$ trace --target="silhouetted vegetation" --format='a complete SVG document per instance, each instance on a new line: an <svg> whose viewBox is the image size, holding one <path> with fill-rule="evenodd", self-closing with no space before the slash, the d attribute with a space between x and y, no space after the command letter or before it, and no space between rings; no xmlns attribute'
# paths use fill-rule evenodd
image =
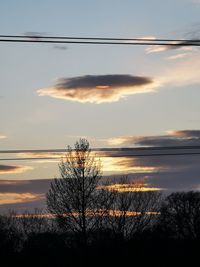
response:
<svg viewBox="0 0 200 267"><path fill-rule="evenodd" d="M61 162L60 166L61 178L55 179L52 183L50 190L47 195L48 212L36 209L33 213L27 211L20 215L13 212L0 216L0 254L1 262L5 262L4 266L66 266L82 266L86 264L90 266L103 265L128 264L135 267L138 261L142 265L151 263L155 266L168 266L177 262L178 266L185 264L191 265L194 260L198 259L198 254L200 243L200 192L176 192L165 196L156 191L144 191L138 184L131 186L135 190L127 191L108 190L104 183L99 183L101 179L101 168L90 153L89 144L85 139L75 145L75 157L71 148L68 149L66 160ZM127 177L123 177L118 183L125 184L129 182Z"/></svg>
<svg viewBox="0 0 200 267"><path fill-rule="evenodd" d="M131 261L139 260L140 264L152 263L156 266L167 266L176 260L179 264L186 263L190 264L193 260L198 258L198 254L200 243L199 233L200 229L199 219L200 213L199 208L200 204L198 200L200 197L200 192L176 192L159 201L161 206L159 212L154 216L154 220L147 221L144 228L138 228L135 219L138 220L136 216L119 217L119 222L112 218L104 220L105 224L89 233L87 246L83 247L81 241L82 237L81 233L77 233L66 231L56 223L55 218L40 216L37 211L31 214L19 216L13 213L0 216L0 258L7 264L1 266L9 266L16 264L22 266L61 266L82 266L84 262L91 266L98 264L105 264L105 259L107 264L125 264ZM116 227L111 227L107 221L114 220ZM124 235L135 227L137 228L128 235ZM121 223L124 219L128 221ZM28 225L29 231L26 230Z"/></svg>
<svg viewBox="0 0 200 267"><path fill-rule="evenodd" d="M88 235L99 226L101 219L104 215L105 210L104 206L109 204L109 194L105 194L105 190L97 189L102 175L101 168L101 164L100 160L96 160L94 156L91 155L91 151L89 147L89 142L85 139L80 139L80 141L76 142L74 150L69 146L65 156L59 165L59 168L61 177L55 180L51 183L51 187L47 195L47 203L48 211L54 215L60 227L64 229L64 231L69 231L79 235L83 244L86 245L88 241Z"/></svg>

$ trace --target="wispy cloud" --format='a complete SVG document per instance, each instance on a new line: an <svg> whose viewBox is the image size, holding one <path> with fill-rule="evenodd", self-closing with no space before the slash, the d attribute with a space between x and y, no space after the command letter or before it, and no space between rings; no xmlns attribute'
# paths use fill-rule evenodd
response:
<svg viewBox="0 0 200 267"><path fill-rule="evenodd" d="M163 52L172 51L176 52L176 54L169 57L166 59L173 59L171 60L179 59L185 57L191 56L193 52L199 51L197 47L187 46L183 46L186 44L191 42L188 41L186 42L171 42L175 44L180 44L179 46L173 45L164 45L150 46L145 49L146 53L148 54L155 53L159 53Z"/></svg>
<svg viewBox="0 0 200 267"><path fill-rule="evenodd" d="M145 50L147 54L154 53L158 53L170 50L177 49L179 48L180 50L180 47L178 47L171 45L158 45L154 46L150 46L145 49ZM173 44L177 44L177 42L172 42Z"/></svg>
<svg viewBox="0 0 200 267"><path fill-rule="evenodd" d="M0 174L13 174L22 173L33 169L32 167L28 166L21 166L5 165L0 165Z"/></svg>
<svg viewBox="0 0 200 267"><path fill-rule="evenodd" d="M174 62L174 64L169 66L163 67L163 69L156 75L160 76L158 78L160 82L160 84L167 86L174 86L172 87L181 86L185 86L189 85L198 84L200 83L200 77L199 73L200 67L200 58L199 54L195 54L194 56L188 57L183 60Z"/></svg>
<svg viewBox="0 0 200 267"><path fill-rule="evenodd" d="M33 162L41 164L46 163L52 163L59 162L61 159L65 154L63 151L63 153L47 152L27 152L25 153L19 153L17 156L20 158L27 159L31 161L32 159L36 160Z"/></svg>
<svg viewBox="0 0 200 267"><path fill-rule="evenodd" d="M190 54L188 53L181 53L171 56L167 57L168 60L173 60L182 59L188 56Z"/></svg>
<svg viewBox="0 0 200 267"><path fill-rule="evenodd" d="M0 135L0 139L4 139L8 137L5 135Z"/></svg>
<svg viewBox="0 0 200 267"><path fill-rule="evenodd" d="M192 55L193 52L199 51L198 48L198 47L188 45L193 41L193 39L197 40L200 38L193 37L194 33L188 32L189 33L185 34L189 36L186 41L170 41L170 44L164 45L148 46L145 50L147 54L158 53L168 52L171 51L176 54L171 56L167 57L167 59L174 60L187 57ZM195 33L196 35L196 30ZM199 42L200 44L200 39Z"/></svg>
<svg viewBox="0 0 200 267"><path fill-rule="evenodd" d="M38 96L48 96L56 98L80 102L85 103L87 102L92 103L98 103L115 102L129 95L144 93L155 91L155 89L159 84L151 78L147 77L128 75L124 75L114 74L112 75L89 75L70 78L63 78L59 80L55 86L48 88L41 89L37 90Z"/></svg>

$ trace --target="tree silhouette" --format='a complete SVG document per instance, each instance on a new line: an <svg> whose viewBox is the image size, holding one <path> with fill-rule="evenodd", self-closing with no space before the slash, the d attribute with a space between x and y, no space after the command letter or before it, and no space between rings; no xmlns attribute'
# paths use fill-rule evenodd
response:
<svg viewBox="0 0 200 267"><path fill-rule="evenodd" d="M200 238L200 192L188 191L190 192L179 192L173 193L166 198L163 204L161 209L160 220L160 224L162 228L168 237L170 236L182 239L196 239Z"/></svg>
<svg viewBox="0 0 200 267"><path fill-rule="evenodd" d="M48 211L52 213L57 219L59 225L67 231L72 231L81 235L81 239L84 244L87 244L89 232L96 228L103 217L100 213L104 212L104 205L107 200L107 195L104 190L97 188L102 176L101 163L99 159L97 160L94 155L92 155L89 143L86 139L81 139L75 143L74 150L69 146L68 147L67 152L64 158L62 158L59 168L61 177L55 179L51 184L50 190L47 194L47 203Z"/></svg>
<svg viewBox="0 0 200 267"><path fill-rule="evenodd" d="M20 234L21 238L25 239L23 240L29 239L27 238L33 234L36 234L53 231L53 221L48 219L45 215L44 211L42 209L38 209L36 208L33 213L27 210L25 211L21 214L20 215L14 214L14 216L12 216L12 219L17 230Z"/></svg>
<svg viewBox="0 0 200 267"><path fill-rule="evenodd" d="M152 191L143 191L144 183L137 181L131 181L126 175L119 180L118 184L125 185L130 184L134 190L118 192L112 191L114 197L110 209L113 215L108 217L108 224L115 233L120 234L124 238L130 237L136 233L140 233L147 229L155 221L160 207L162 194L160 192Z"/></svg>

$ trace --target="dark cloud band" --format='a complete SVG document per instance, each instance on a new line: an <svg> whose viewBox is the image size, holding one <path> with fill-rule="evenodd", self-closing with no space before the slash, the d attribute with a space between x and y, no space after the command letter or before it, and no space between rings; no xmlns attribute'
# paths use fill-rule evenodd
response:
<svg viewBox="0 0 200 267"><path fill-rule="evenodd" d="M200 145L200 130L184 130L180 131L170 131L167 135L155 136L128 136L110 139L109 142L112 145L120 145L125 146L123 145L134 146L141 146L156 147L177 146L193 146Z"/></svg>
<svg viewBox="0 0 200 267"><path fill-rule="evenodd" d="M29 166L21 166L5 165L0 165L0 174L12 174L26 172L24 171L30 170L33 168Z"/></svg>

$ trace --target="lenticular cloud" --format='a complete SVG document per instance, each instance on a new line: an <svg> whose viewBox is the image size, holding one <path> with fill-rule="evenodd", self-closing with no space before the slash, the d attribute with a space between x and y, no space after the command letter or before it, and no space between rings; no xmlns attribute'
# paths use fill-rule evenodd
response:
<svg viewBox="0 0 200 267"><path fill-rule="evenodd" d="M69 78L63 78L59 80L53 87L40 89L37 92L39 96L48 96L56 98L68 100L81 102L83 103L87 102L92 103L96 103L115 102L129 95L141 93L151 92L155 90L157 83L148 77L137 76L127 75L121 75L116 74L112 75L91 75L81 76Z"/></svg>

